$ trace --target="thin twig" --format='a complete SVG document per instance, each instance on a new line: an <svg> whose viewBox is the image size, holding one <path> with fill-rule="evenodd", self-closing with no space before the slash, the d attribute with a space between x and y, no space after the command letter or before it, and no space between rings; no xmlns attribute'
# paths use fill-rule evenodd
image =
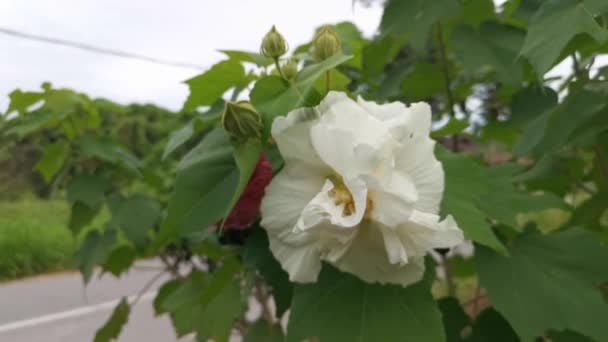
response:
<svg viewBox="0 0 608 342"><path fill-rule="evenodd" d="M275 66L278 71L279 74L282 78L287 80L287 79L284 75L280 66L279 60L278 56L277 58L274 58L274 62Z"/></svg>
<svg viewBox="0 0 608 342"><path fill-rule="evenodd" d="M603 153L602 149L599 144L598 146L597 143L594 147L594 151L596 155L598 167L604 176L606 180L607 182L608 180L608 160L606 160L605 156Z"/></svg>
<svg viewBox="0 0 608 342"><path fill-rule="evenodd" d="M162 277L165 273L165 271L162 271L157 274L139 291L137 296L131 304L132 306L136 305L143 295L148 292L148 291L152 285Z"/></svg>
<svg viewBox="0 0 608 342"><path fill-rule="evenodd" d="M451 81L448 68L448 63L446 49L442 31L442 27L440 22L438 22L436 27L437 29L437 38L439 47L441 67L444 80L444 85L449 107L449 112L451 117L455 119L456 115L454 107L455 103L453 95L451 89ZM459 148L459 141L458 134L454 134L451 141L452 143L452 152L458 152Z"/></svg>

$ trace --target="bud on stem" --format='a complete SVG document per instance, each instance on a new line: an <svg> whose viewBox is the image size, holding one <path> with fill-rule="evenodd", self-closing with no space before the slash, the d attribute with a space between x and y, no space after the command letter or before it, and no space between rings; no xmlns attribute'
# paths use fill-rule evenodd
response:
<svg viewBox="0 0 608 342"><path fill-rule="evenodd" d="M265 56L270 58L277 59L283 55L287 52L287 44L285 40L281 34L277 31L275 26L273 25L271 29L264 37L262 41L261 48L261 53Z"/></svg>
<svg viewBox="0 0 608 342"><path fill-rule="evenodd" d="M329 26L323 26L319 31L314 38L312 43L313 49L313 58L318 62L323 61L341 52L341 42L339 37L337 33Z"/></svg>
<svg viewBox="0 0 608 342"><path fill-rule="evenodd" d="M222 117L222 124L224 129L230 136L233 141L237 143L244 143L249 139L261 139L263 126L262 120L260 115L248 101L240 101L236 102L226 102L225 110Z"/></svg>

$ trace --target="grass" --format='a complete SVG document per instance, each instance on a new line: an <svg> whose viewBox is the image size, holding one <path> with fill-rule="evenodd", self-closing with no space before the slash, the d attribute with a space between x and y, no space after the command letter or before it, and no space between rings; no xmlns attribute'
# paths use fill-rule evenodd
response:
<svg viewBox="0 0 608 342"><path fill-rule="evenodd" d="M69 208L67 202L63 200L50 200L24 199L18 201L0 202L0 281L9 280L42 273L72 268L73 262L73 256L78 243L67 228L67 222L69 214Z"/></svg>

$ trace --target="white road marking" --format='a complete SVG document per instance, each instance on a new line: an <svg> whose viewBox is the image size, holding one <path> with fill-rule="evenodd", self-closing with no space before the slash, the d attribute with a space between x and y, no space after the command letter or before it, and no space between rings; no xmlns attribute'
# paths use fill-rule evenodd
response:
<svg viewBox="0 0 608 342"><path fill-rule="evenodd" d="M86 315L101 311L113 309L121 300L120 299L110 301L93 305L81 307L66 311L54 313L30 319L13 322L0 326L0 333L46 324L62 320ZM150 300L154 298L157 292L155 291L150 291L142 295L139 300L140 302ZM127 298L128 302L132 303L138 295L134 295Z"/></svg>

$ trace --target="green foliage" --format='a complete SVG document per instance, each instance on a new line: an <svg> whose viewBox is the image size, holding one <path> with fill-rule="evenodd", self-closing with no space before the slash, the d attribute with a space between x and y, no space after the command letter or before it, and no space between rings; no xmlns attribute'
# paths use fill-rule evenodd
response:
<svg viewBox="0 0 608 342"><path fill-rule="evenodd" d="M245 246L244 254L243 258L246 266L250 267L255 272L259 272L267 284L271 287L276 306L277 314L280 317L290 307L293 293L293 285L289 280L287 273L283 270L278 262L270 252L268 239L265 231L260 227L255 227Z"/></svg>
<svg viewBox="0 0 608 342"><path fill-rule="evenodd" d="M554 0L545 2L531 19L521 54L527 57L539 75L544 74L556 61L569 42L578 34L586 34L599 43L605 43L608 39L608 31L597 23L584 2L575 0ZM567 21L570 25L564 25Z"/></svg>
<svg viewBox="0 0 608 342"><path fill-rule="evenodd" d="M217 64L207 71L184 82L190 87L190 94L184 105L183 110L187 111L195 109L201 106L210 106L228 89L240 83L245 78L245 72L243 66L239 63L233 60L228 60Z"/></svg>
<svg viewBox="0 0 608 342"><path fill-rule="evenodd" d="M239 182L239 170L233 157L231 144L227 134L222 129L216 129L208 134L201 142L184 157L177 167L177 174L173 193L167 207L167 216L161 225L160 236L161 241L178 236L184 236L217 222L228 211Z"/></svg>
<svg viewBox="0 0 608 342"><path fill-rule="evenodd" d="M367 341L390 340L396 337L408 341L440 341L445 338L441 324L441 315L430 293L428 279L406 288L388 285L368 284L349 274L340 272L325 264L316 284L299 284L295 287L286 341L301 341L308 337L315 336L322 341Z"/></svg>
<svg viewBox="0 0 608 342"><path fill-rule="evenodd" d="M129 304L125 298L123 298L116 307L112 313L110 319L106 322L104 326L97 331L94 338L94 342L110 342L117 339L121 331L124 326L128 321L129 314L131 309Z"/></svg>
<svg viewBox="0 0 608 342"><path fill-rule="evenodd" d="M590 234L579 229L573 229L545 236L535 232L527 232L517 237L510 246L509 257L502 256L482 247L477 251L475 258L481 284L487 289L491 302L509 321L522 340L531 340L540 335L547 329L563 330L568 329L579 332L600 341L608 339L608 328L603 322L608 313L608 306L604 301L598 286L608 278L608 265L600 260L608 260L608 249L599 245Z"/></svg>

